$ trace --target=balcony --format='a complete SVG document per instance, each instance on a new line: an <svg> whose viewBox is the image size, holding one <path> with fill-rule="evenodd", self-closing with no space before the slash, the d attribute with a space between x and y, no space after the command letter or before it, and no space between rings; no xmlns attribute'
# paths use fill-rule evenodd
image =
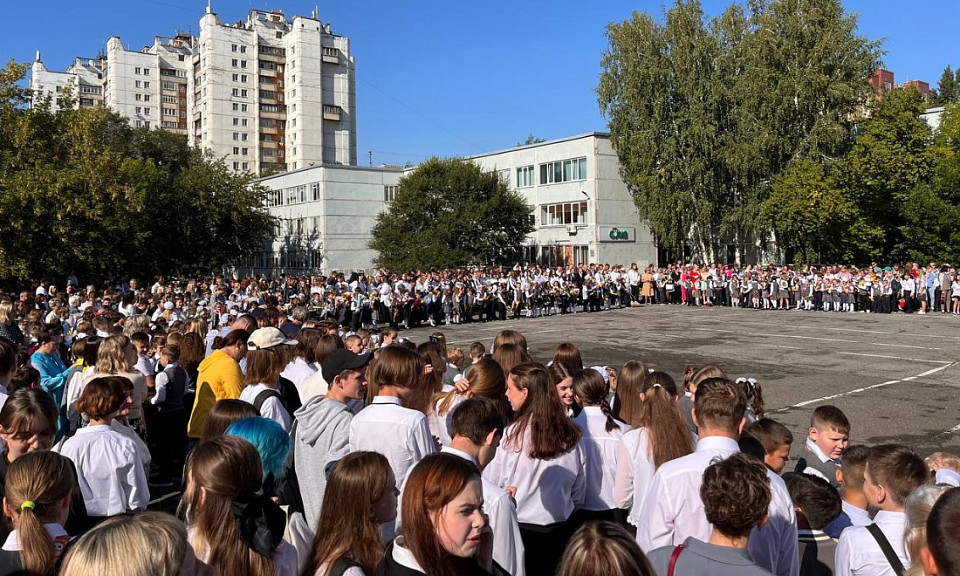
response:
<svg viewBox="0 0 960 576"><path fill-rule="evenodd" d="M325 105L323 107L323 119L326 120L337 121L341 120L342 110L339 106Z"/></svg>
<svg viewBox="0 0 960 576"><path fill-rule="evenodd" d="M325 63L336 64L340 64L340 53L339 49L330 47L322 47L322 61Z"/></svg>

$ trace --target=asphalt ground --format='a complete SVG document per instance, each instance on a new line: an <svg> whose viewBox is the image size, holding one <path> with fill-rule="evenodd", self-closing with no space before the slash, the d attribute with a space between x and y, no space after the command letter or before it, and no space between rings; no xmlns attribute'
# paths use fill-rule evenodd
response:
<svg viewBox="0 0 960 576"><path fill-rule="evenodd" d="M641 360L649 366L669 373L680 383L685 365L715 363L732 377L754 377L762 387L767 415L786 425L794 434L793 456L797 454L805 438L811 412L817 405L830 403L842 409L852 423L851 442L866 444L897 443L909 446L923 456L942 449L960 455L960 317L936 314L919 315L760 310L649 305L640 307L548 317L418 328L400 334L420 344L435 330L443 331L449 347L459 346L467 353L470 342L479 341L489 347L498 331L511 328L525 334L533 360L545 362L552 358L554 347L565 340L579 346L585 365L621 365L630 360Z"/></svg>

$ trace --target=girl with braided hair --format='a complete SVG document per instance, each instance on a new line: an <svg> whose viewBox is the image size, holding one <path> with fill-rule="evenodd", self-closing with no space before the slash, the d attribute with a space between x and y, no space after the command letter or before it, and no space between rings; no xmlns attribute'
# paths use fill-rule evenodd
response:
<svg viewBox="0 0 960 576"><path fill-rule="evenodd" d="M583 505L578 514L578 520L604 520L625 523L627 517L615 502L613 490L620 444L623 436L631 427L615 419L607 401L609 386L600 373L591 367L573 374L573 391L583 409L573 420L584 431L581 441L586 458L586 491Z"/></svg>

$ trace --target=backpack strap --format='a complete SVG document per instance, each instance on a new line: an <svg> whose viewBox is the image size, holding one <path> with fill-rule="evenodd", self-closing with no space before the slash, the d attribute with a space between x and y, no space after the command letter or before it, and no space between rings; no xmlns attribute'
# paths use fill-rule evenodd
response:
<svg viewBox="0 0 960 576"><path fill-rule="evenodd" d="M670 558L667 572L667 576L674 576L675 569L678 559L685 547L684 543L676 546Z"/></svg>
<svg viewBox="0 0 960 576"><path fill-rule="evenodd" d="M905 569L902 563L896 554L890 543L883 533L878 525L874 523L866 527L869 533L873 536L894 572L898 576L904 576Z"/></svg>
<svg viewBox="0 0 960 576"><path fill-rule="evenodd" d="M281 405L283 404L283 398L277 390L273 389L266 389L257 394L252 404L259 413L262 406L268 398L273 397L277 398Z"/></svg>

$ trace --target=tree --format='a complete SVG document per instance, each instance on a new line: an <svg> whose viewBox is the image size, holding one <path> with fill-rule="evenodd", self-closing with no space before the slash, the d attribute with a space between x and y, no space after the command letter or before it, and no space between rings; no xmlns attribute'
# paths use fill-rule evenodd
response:
<svg viewBox="0 0 960 576"><path fill-rule="evenodd" d="M856 143L846 160L844 185L860 212L860 230L870 231L869 237L861 239L861 243L867 246L867 251L859 255L865 260L895 260L908 258L914 237L911 231L902 227L907 210L913 191L931 177L934 164L930 127L919 117L925 107L923 96L913 87L893 90L871 105L870 116L861 123Z"/></svg>
<svg viewBox="0 0 960 576"><path fill-rule="evenodd" d="M530 219L531 208L520 195L510 190L495 171L486 173L472 161L457 158L443 159L433 157L399 180L398 194L387 210L380 214L373 229L370 247L378 252L375 262L377 266L397 270L459 267L477 265L509 264L519 260L521 240L534 229Z"/></svg>
<svg viewBox="0 0 960 576"><path fill-rule="evenodd" d="M537 137L531 133L527 137L524 142L517 142L517 147L525 146L544 142L546 141L542 138Z"/></svg>
<svg viewBox="0 0 960 576"><path fill-rule="evenodd" d="M10 64L0 76L0 230L0 279L56 278L72 271L93 281L130 274L149 276L156 274L205 274L235 263L244 252L260 249L273 221L262 208L264 189L253 184L251 176L231 174L223 163L189 147L184 137L164 131L131 128L125 119L103 107L88 109L64 109L55 115L46 101L24 109L27 96L15 86L23 76L24 67Z"/></svg>
<svg viewBox="0 0 960 576"><path fill-rule="evenodd" d="M943 106L949 103L957 102L960 98L960 83L957 78L960 78L960 70L955 74L948 64L944 70L938 83L932 103L936 106Z"/></svg>
<svg viewBox="0 0 960 576"><path fill-rule="evenodd" d="M688 237L693 241L696 257L712 261L724 237L738 245L764 237L769 224L759 217L773 181L796 158L809 157L821 162L842 156L851 145L851 118L870 93L867 79L878 64L879 44L856 34L856 18L845 11L839 0L754 0L745 8L736 4L708 23L697 0L677 0L660 23L648 14L635 14L626 22L607 26L609 46L602 59L603 70L597 90L601 112L608 118L612 142L620 161L621 175L661 246L677 250Z"/></svg>

